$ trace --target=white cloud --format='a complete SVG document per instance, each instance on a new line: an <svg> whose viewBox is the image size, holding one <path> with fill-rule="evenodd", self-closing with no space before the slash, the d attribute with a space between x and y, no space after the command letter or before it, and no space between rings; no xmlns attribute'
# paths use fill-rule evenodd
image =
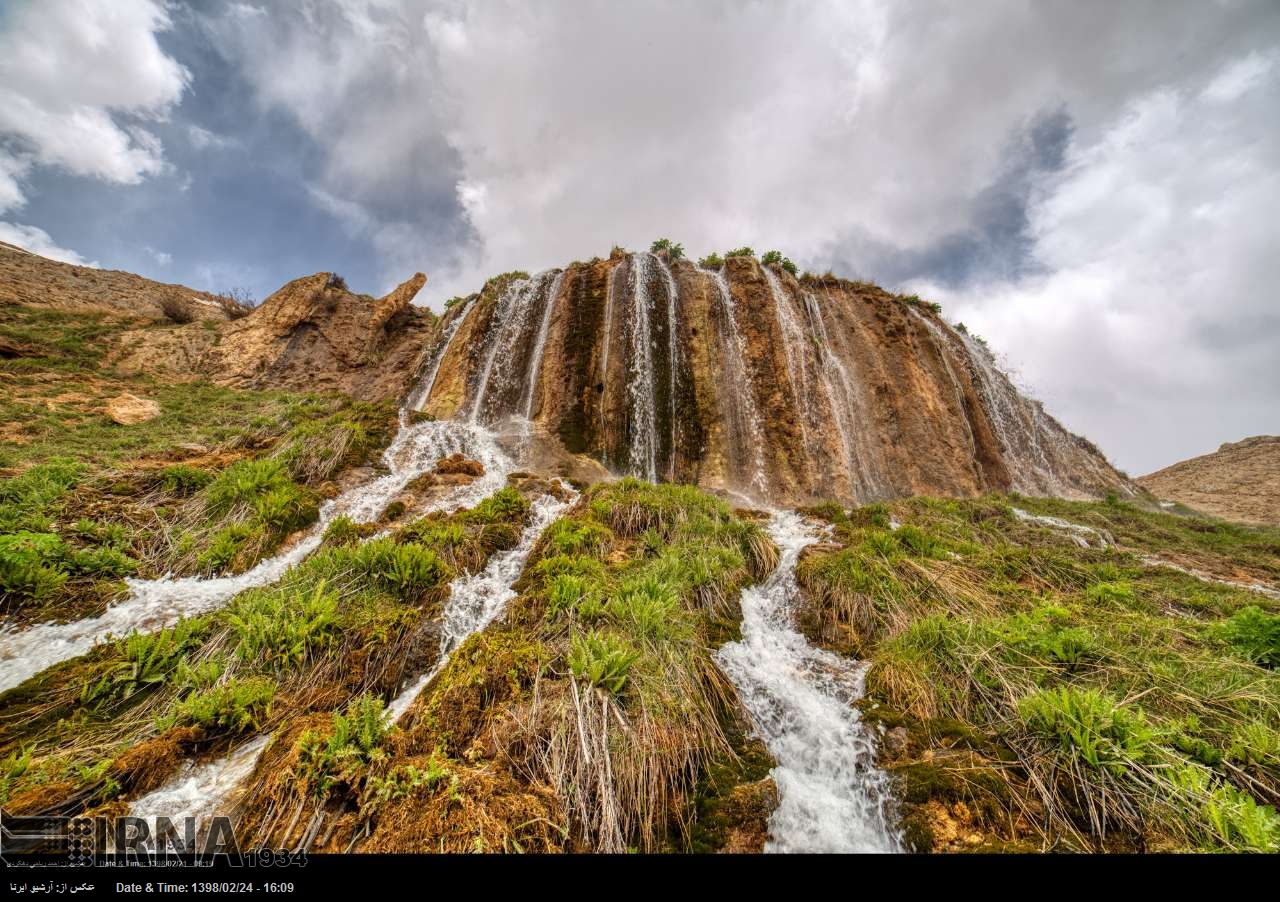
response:
<svg viewBox="0 0 1280 902"><path fill-rule="evenodd" d="M1045 272L1020 281L988 283L953 292L924 282L911 287L940 299L950 312L1003 349L1023 380L1072 426L1099 439L1120 465L1142 474L1179 459L1212 450L1220 441L1280 429L1275 389L1280 383L1280 314L1272 288L1280 282L1280 226L1274 212L1280 205L1280 144L1275 138L1272 112L1280 101L1280 77L1250 65L1253 74L1241 79L1239 64L1228 64L1201 90L1156 90L1132 102L1094 142L1075 147L1063 172L1045 183L1031 211L1034 253Z"/></svg>
<svg viewBox="0 0 1280 902"><path fill-rule="evenodd" d="M1247 432L1280 431L1280 403L1263 390L1277 383L1278 331L1267 303L1275 278L1275 173L1280 172L1276 79L1280 26L1273 0L1132 0L1123 4L1030 4L1016 0L969 4L872 0L597 4L438 0L282 0L268 4L233 3L203 17L211 37L248 79L262 108L287 113L314 139L324 161L311 198L376 248L388 282L418 267L432 268L428 299L473 290L497 270L540 268L668 235L698 254L743 243L782 249L803 265L874 274L940 266L953 239L979 234L992 217L1015 255L1029 248L1034 267L988 264L980 287L934 291L994 341L1048 405L1137 472ZM1016 193L992 207L991 189L1010 175L1010 148L1035 153L1028 128L1052 111L1061 111L1070 145L1065 171L1054 153L1026 169Z"/></svg>
<svg viewBox="0 0 1280 902"><path fill-rule="evenodd" d="M31 165L57 166L75 174L131 185L164 170L163 150L157 137L140 122L163 119L184 91L190 74L160 48L155 35L171 24L165 6L153 0L114 0L110 3L86 3L75 0L44 0L19 4L5 12L0 37L0 136L7 139L0 147L0 209L16 207L22 202L20 179Z"/></svg>
<svg viewBox="0 0 1280 902"><path fill-rule="evenodd" d="M189 143L197 150L213 149L217 150L232 146L236 141L225 136L215 133L197 125L192 124L187 127L187 135Z"/></svg>
<svg viewBox="0 0 1280 902"><path fill-rule="evenodd" d="M0 221L0 241L20 247L43 257L85 267L98 268L100 263L87 261L75 251L58 246L47 232L37 227L9 222Z"/></svg>
<svg viewBox="0 0 1280 902"><path fill-rule="evenodd" d="M173 259L171 254L146 245L143 249L146 254L154 259L160 266L164 267L170 265Z"/></svg>

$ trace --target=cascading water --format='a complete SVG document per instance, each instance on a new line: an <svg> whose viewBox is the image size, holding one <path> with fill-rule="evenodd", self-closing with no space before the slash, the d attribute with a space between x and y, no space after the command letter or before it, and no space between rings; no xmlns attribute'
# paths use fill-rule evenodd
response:
<svg viewBox="0 0 1280 902"><path fill-rule="evenodd" d="M543 315L533 348L521 409L525 420L532 420L534 402L537 392L543 356L556 301L563 283L564 271L557 273L552 283L547 301L544 306Z"/></svg>
<svg viewBox="0 0 1280 902"><path fill-rule="evenodd" d="M1085 525L1073 523L1061 518L1045 515L1032 514L1015 506L1012 511L1019 520L1036 524L1066 535L1081 548L1093 547L1091 542L1096 540L1098 548L1104 549L1114 546L1114 540L1108 533Z"/></svg>
<svg viewBox="0 0 1280 902"><path fill-rule="evenodd" d="M482 572L462 575L452 582L444 610L439 660L431 670L408 685L388 706L386 716L388 723L397 723L429 682L443 669L452 651L474 633L483 630L499 616L516 593L513 586L538 538L546 527L577 499L575 493L561 500L547 494L533 503L531 521L524 530L517 546L493 556ZM142 817L162 815L172 818L194 817L203 822L214 814L230 812L235 807L236 797L267 744L268 737L262 736L242 746L225 758L199 765L188 763L167 785L131 803L130 814Z"/></svg>
<svg viewBox="0 0 1280 902"><path fill-rule="evenodd" d="M811 377L807 353L808 339L788 297L775 273L767 266L762 266L761 270L768 284L783 342L787 363L787 376L797 407L797 418L800 424L804 449L811 462L822 461L822 454L814 449L813 435L820 427L820 416L814 407L812 401L814 394L811 388Z"/></svg>
<svg viewBox="0 0 1280 902"><path fill-rule="evenodd" d="M749 474L739 474L739 479L758 497L768 497L769 489L764 453L766 443L761 416L752 387L752 378L747 362L747 348L745 338L738 327L736 306L726 277L722 269L703 271L717 291L725 329L721 336L722 375L724 388L721 404L721 414L726 423L731 442L738 449L746 450L751 457Z"/></svg>
<svg viewBox="0 0 1280 902"><path fill-rule="evenodd" d="M797 513L775 513L769 532L782 551L779 567L765 582L742 592L742 639L719 648L716 659L735 686L761 737L777 763L771 774L778 787L780 801L769 822L768 852L896 852L902 849L901 839L891 826L889 777L876 767L874 740L852 705L863 694L864 667L811 645L793 626L794 607L800 591L795 579L796 562L803 548L821 538Z"/></svg>
<svg viewBox="0 0 1280 902"><path fill-rule="evenodd" d="M960 337L968 353L979 389L1004 453L1003 458L1012 478L1011 489L1031 494L1046 492L1053 494L1068 494L1054 474L1052 465L1042 444L1038 424L1028 422L1026 408L1031 405L1019 396L1009 379L999 372L991 352L969 335L962 333Z"/></svg>
<svg viewBox="0 0 1280 902"><path fill-rule="evenodd" d="M465 302L462 308L449 324L428 361L423 377L406 399L401 412L403 419L411 411L420 411L430 396L444 358L457 332L479 297L474 296Z"/></svg>
<svg viewBox="0 0 1280 902"><path fill-rule="evenodd" d="M609 361L613 335L613 324L615 304L615 293L616 275L618 266L609 268L606 284L606 301L604 317L604 330L602 340L602 361L599 380L599 421L601 434L605 432L606 415L609 397ZM602 447L602 463L607 467L609 463L608 446L605 442Z"/></svg>
<svg viewBox="0 0 1280 902"><path fill-rule="evenodd" d="M665 260L655 255L667 294L668 368L668 394L669 420L671 432L670 452L667 477L669 481L675 481L676 474L677 433L679 429L679 421L677 417L677 382L679 351L679 331L677 327L678 315L677 309L678 289L669 265Z"/></svg>
<svg viewBox="0 0 1280 902"><path fill-rule="evenodd" d="M184 817L196 818L197 825L206 824L213 815L228 813L236 803L236 791L255 768L257 760L268 744L269 736L259 736L241 745L225 758L202 764L187 761L175 777L161 787L135 800L129 807L129 815L148 819L154 828L154 817L166 817L178 825Z"/></svg>
<svg viewBox="0 0 1280 902"><path fill-rule="evenodd" d="M130 594L98 616L63 624L45 623L17 632L0 633L0 691L10 688L51 665L86 652L109 635L122 636L134 631L153 631L183 618L216 609L244 590L274 583L319 546L326 525L341 514L361 523L374 522L390 502L413 479L431 469L439 459L457 452L478 460L487 468L484 476L434 502L433 508L467 507L501 487L512 465L488 431L469 423L446 422L424 422L402 428L382 456L389 473L353 489L322 506L318 523L284 553L263 561L240 575L206 579L194 577L125 580Z"/></svg>
<svg viewBox="0 0 1280 902"><path fill-rule="evenodd" d="M388 707L388 718L392 723L399 720L424 688L445 666L452 652L473 634L483 630L499 616L516 593L513 585L520 575L536 541L545 529L577 499L574 494L566 500L546 495L533 502L531 522L524 530L516 547L494 555L481 572L457 577L450 586L450 593L444 607L439 659L434 667L403 690Z"/></svg>
<svg viewBox="0 0 1280 902"><path fill-rule="evenodd" d="M873 474L871 449L862 449L853 419L855 411L865 410L861 396L845 365L834 351L821 311L813 294L807 290L801 292L812 333L817 340L822 363L821 378L833 412L833 418L841 444L849 474L849 488L852 496L864 501L887 494L881 487L877 472Z"/></svg>
<svg viewBox="0 0 1280 902"><path fill-rule="evenodd" d="M628 327L629 349L628 372L628 391L631 428L628 465L630 473L652 482L657 480L657 436L655 402L654 350L651 325L652 301L649 290L651 254L632 254L629 269L632 285Z"/></svg>
<svg viewBox="0 0 1280 902"><path fill-rule="evenodd" d="M470 421L477 423L493 423L503 415L517 412L511 405L523 396L525 384L515 381L525 376L526 367L520 365L526 358L525 340L532 312L538 298L546 295L550 283L559 284L563 272L549 269L529 279L516 280L508 286L497 303L485 341L486 352L470 407ZM520 393L515 400L509 397L513 389L519 389ZM548 296L546 303L551 304L555 298Z"/></svg>
<svg viewBox="0 0 1280 902"><path fill-rule="evenodd" d="M912 306L908 306L908 312L923 324L930 336L930 340L943 364L953 388L957 410L962 412L961 420L968 438L969 447L976 462L977 452L977 443L965 409L965 394L951 360L952 343L943 329L930 318L919 312Z"/></svg>

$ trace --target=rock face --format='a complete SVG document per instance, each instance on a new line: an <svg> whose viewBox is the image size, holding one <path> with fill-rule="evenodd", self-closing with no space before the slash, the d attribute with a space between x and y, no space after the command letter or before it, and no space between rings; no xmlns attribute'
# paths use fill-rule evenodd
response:
<svg viewBox="0 0 1280 902"><path fill-rule="evenodd" d="M417 358L439 327L436 316L411 304L427 278L419 273L381 299L351 293L341 279L330 273L319 273L289 282L243 318L211 328L197 324L163 332L142 329L123 338L125 348L116 365L125 372L143 370L178 377L206 377L220 384L241 388L275 387L320 391L341 391L364 401L403 396L421 363Z"/></svg>
<svg viewBox="0 0 1280 902"><path fill-rule="evenodd" d="M155 400L140 398L130 393L126 393L112 399L107 403L106 410L107 416L116 423L122 425L134 425L148 421L160 415L161 407Z"/></svg>
<svg viewBox="0 0 1280 902"><path fill-rule="evenodd" d="M494 425L524 417L561 442L568 453L595 457L616 473L701 484L770 503L800 504L829 497L858 502L917 494L970 495L996 490L1085 498L1108 490L1135 491L1090 443L1068 432L1036 403L1018 394L981 342L953 329L924 304L907 302L870 285L828 278L797 278L749 258L730 258L721 268L709 269L651 254L630 254L526 277L499 277L446 317L437 346L427 353L435 374L418 403L436 418L459 416Z"/></svg>
<svg viewBox="0 0 1280 902"><path fill-rule="evenodd" d="M177 322L213 321L223 322L246 311L224 298L178 285L159 283L130 273L76 266L47 259L0 241L0 304L29 304L70 312L103 313Z"/></svg>
<svg viewBox="0 0 1280 902"><path fill-rule="evenodd" d="M1138 479L1138 483L1160 498L1178 502L1208 514L1245 523L1280 525L1280 436L1255 436L1238 442L1223 444L1216 452L1183 461Z"/></svg>

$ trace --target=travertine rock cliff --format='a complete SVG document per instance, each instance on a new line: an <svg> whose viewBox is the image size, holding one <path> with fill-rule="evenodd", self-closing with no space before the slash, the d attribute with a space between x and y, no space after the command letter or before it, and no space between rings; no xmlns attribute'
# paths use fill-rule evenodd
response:
<svg viewBox="0 0 1280 902"><path fill-rule="evenodd" d="M522 416L560 438L569 451L598 457L615 472L703 484L778 504L836 497L860 502L916 494L970 495L1007 488L1033 494L1083 496L1133 488L1090 443L1072 434L1010 384L981 343L949 326L925 305L906 301L873 286L830 278L796 278L784 270L738 256L713 270L651 254L632 254L521 278L500 278L447 314L421 407L437 417L464 416L487 424Z"/></svg>

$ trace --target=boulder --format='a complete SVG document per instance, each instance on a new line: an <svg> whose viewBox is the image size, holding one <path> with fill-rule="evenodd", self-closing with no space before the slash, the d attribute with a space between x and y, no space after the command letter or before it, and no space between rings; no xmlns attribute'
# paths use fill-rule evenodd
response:
<svg viewBox="0 0 1280 902"><path fill-rule="evenodd" d="M156 401L139 397L130 393L125 393L108 401L106 408L106 414L114 422L121 425L134 425L149 421L160 415L161 407Z"/></svg>

